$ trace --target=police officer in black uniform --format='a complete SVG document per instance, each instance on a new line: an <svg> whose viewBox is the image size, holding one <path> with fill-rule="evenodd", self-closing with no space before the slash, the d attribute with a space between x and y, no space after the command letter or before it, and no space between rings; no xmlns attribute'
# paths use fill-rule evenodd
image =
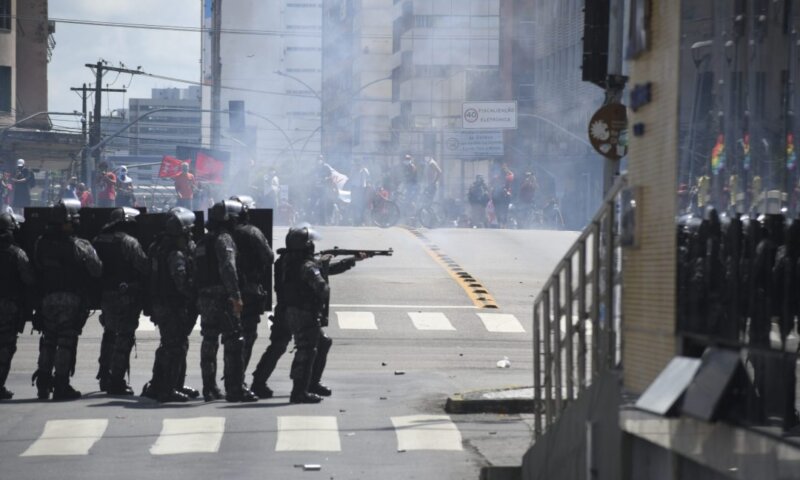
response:
<svg viewBox="0 0 800 480"><path fill-rule="evenodd" d="M308 227L290 228L286 238L286 249L277 260L275 269L278 303L285 305L286 322L294 338L295 346L297 350L291 368L293 387L290 398L291 403L319 403L323 396L331 395L331 390L320 383L332 341L324 332L322 328L328 324L327 312L330 293L328 276L346 272L364 257L347 257L331 264L332 256L314 257L316 233Z"/></svg>
<svg viewBox="0 0 800 480"><path fill-rule="evenodd" d="M93 241L93 245L103 265L101 310L102 308L101 322L104 328L99 359L99 371L97 377L100 382L100 389L110 394L121 395L130 395L134 392L124 379L129 369L129 356L135 342L135 332L138 327L145 285L150 266L147 257L136 237L136 218L140 212L131 207L119 207L111 212L109 223L104 226L101 232Z"/></svg>
<svg viewBox="0 0 800 480"><path fill-rule="evenodd" d="M244 340L243 366L245 372L251 357L254 344L258 336L257 329L261 315L271 306L267 305L268 295L267 290L270 286L270 268L274 260L274 255L265 236L260 229L250 223L248 211L256 206L254 200L248 196L235 196L230 200L239 201L245 207L233 232L233 237L238 250L237 263L243 306L241 317Z"/></svg>
<svg viewBox="0 0 800 480"><path fill-rule="evenodd" d="M195 221L194 212L182 207L175 207L169 211L165 225L164 233L158 237L149 250L151 273L150 289L152 304L151 320L158 326L161 338L160 344L156 352L152 379L144 388L143 395L164 402L183 402L199 397L199 391L184 385L186 373L186 360L189 344L189 337L197 319L196 304L196 293L194 282L195 267L193 258L195 246L191 236Z"/></svg>
<svg viewBox="0 0 800 480"><path fill-rule="evenodd" d="M244 209L240 202L226 200L214 204L209 211L208 233L196 249L198 292L198 306L201 316L201 334L203 338L201 348L201 369L203 381L203 394L206 401L218 399L223 396L216 383L216 359L221 335L224 348L224 376L226 392L225 399L230 402L254 402L258 398L244 386L243 351L244 340L241 319L243 304L237 268L237 249L232 234Z"/></svg>
<svg viewBox="0 0 800 480"><path fill-rule="evenodd" d="M13 398L13 393L5 388L5 383L9 374L12 359L16 351L17 335L23 331L25 321L32 315L30 298L35 282L35 274L26 253L14 243L14 231L19 230L19 223L24 221L23 217L12 213L1 213L0 218L0 401Z"/></svg>
<svg viewBox="0 0 800 480"><path fill-rule="evenodd" d="M275 274L276 282L275 286L276 298L276 304L274 310L274 315L270 316L272 323L270 337L270 342L266 350L262 355L252 375L253 379L251 389L259 398L264 399L272 398L273 392L267 385L268 380L276 367L279 360L286 351L292 338L292 333L286 321L286 310L283 298L283 286L280 280L282 274L280 269L282 263L279 257L279 261L275 263ZM278 254L284 255L285 249L279 249Z"/></svg>
<svg viewBox="0 0 800 480"><path fill-rule="evenodd" d="M52 392L54 400L67 400L79 398L81 393L70 386L69 380L74 370L78 340L89 314L88 305L88 294L91 277L100 278L102 274L102 263L92 245L87 240L76 238L74 230L79 218L80 202L72 199L63 199L51 210L47 231L35 241L34 262L40 281L42 322L36 326L41 332L38 370L34 373L39 399L47 400Z"/></svg>

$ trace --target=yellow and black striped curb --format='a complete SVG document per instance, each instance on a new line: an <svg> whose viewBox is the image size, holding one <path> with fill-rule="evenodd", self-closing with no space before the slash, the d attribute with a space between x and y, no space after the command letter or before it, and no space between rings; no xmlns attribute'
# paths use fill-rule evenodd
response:
<svg viewBox="0 0 800 480"><path fill-rule="evenodd" d="M439 246L434 243L418 230L410 227L405 227L409 232L422 242L427 253L433 258L435 262L442 266L450 275L464 290L476 307L481 308L495 309L499 308L495 300L485 287L472 275L467 272L454 260L448 255L442 252Z"/></svg>

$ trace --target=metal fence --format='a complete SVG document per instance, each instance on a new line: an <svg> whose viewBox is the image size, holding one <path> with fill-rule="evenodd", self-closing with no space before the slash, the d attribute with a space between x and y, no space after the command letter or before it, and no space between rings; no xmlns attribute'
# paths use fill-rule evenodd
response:
<svg viewBox="0 0 800 480"><path fill-rule="evenodd" d="M618 179L605 198L600 209L559 263L535 300L533 307L533 386L534 402L540 414L535 416L535 438L539 438L557 419L566 406L584 392L601 370L614 367L621 362L621 344L618 336L621 269L621 252L619 244L620 208L620 195L627 183L625 176Z"/></svg>

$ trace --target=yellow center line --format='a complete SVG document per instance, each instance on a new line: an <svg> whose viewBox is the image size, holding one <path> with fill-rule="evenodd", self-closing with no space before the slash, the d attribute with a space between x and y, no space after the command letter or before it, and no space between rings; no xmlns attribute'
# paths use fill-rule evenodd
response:
<svg viewBox="0 0 800 480"><path fill-rule="evenodd" d="M421 241L424 249L434 261L442 267L462 288L477 308L489 308L496 309L499 307L493 297L483 285L473 276L464 271L454 260L446 261L447 255L442 254L437 246L434 244L421 233L411 228L406 228L409 233Z"/></svg>

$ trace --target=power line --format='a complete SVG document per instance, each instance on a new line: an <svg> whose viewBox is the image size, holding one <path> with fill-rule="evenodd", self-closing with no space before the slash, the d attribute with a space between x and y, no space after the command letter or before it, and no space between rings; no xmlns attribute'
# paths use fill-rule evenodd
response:
<svg viewBox="0 0 800 480"><path fill-rule="evenodd" d="M150 24L103 21L83 19L57 18L48 18L48 20L60 23L93 26L152 30L197 33L212 33L214 29L176 25ZM228 28L219 30L221 33L233 35L244 35L313 38L322 38L322 31L295 30L265 30ZM415 39L452 39L475 40L497 40L500 33L496 35L444 35L431 34L414 36ZM359 37L369 39L392 39L393 35L362 33ZM23 20L41 21L42 17L37 17L10 15L0 15L0 18L7 18ZM528 38L533 39L533 36L517 36L521 39Z"/></svg>

